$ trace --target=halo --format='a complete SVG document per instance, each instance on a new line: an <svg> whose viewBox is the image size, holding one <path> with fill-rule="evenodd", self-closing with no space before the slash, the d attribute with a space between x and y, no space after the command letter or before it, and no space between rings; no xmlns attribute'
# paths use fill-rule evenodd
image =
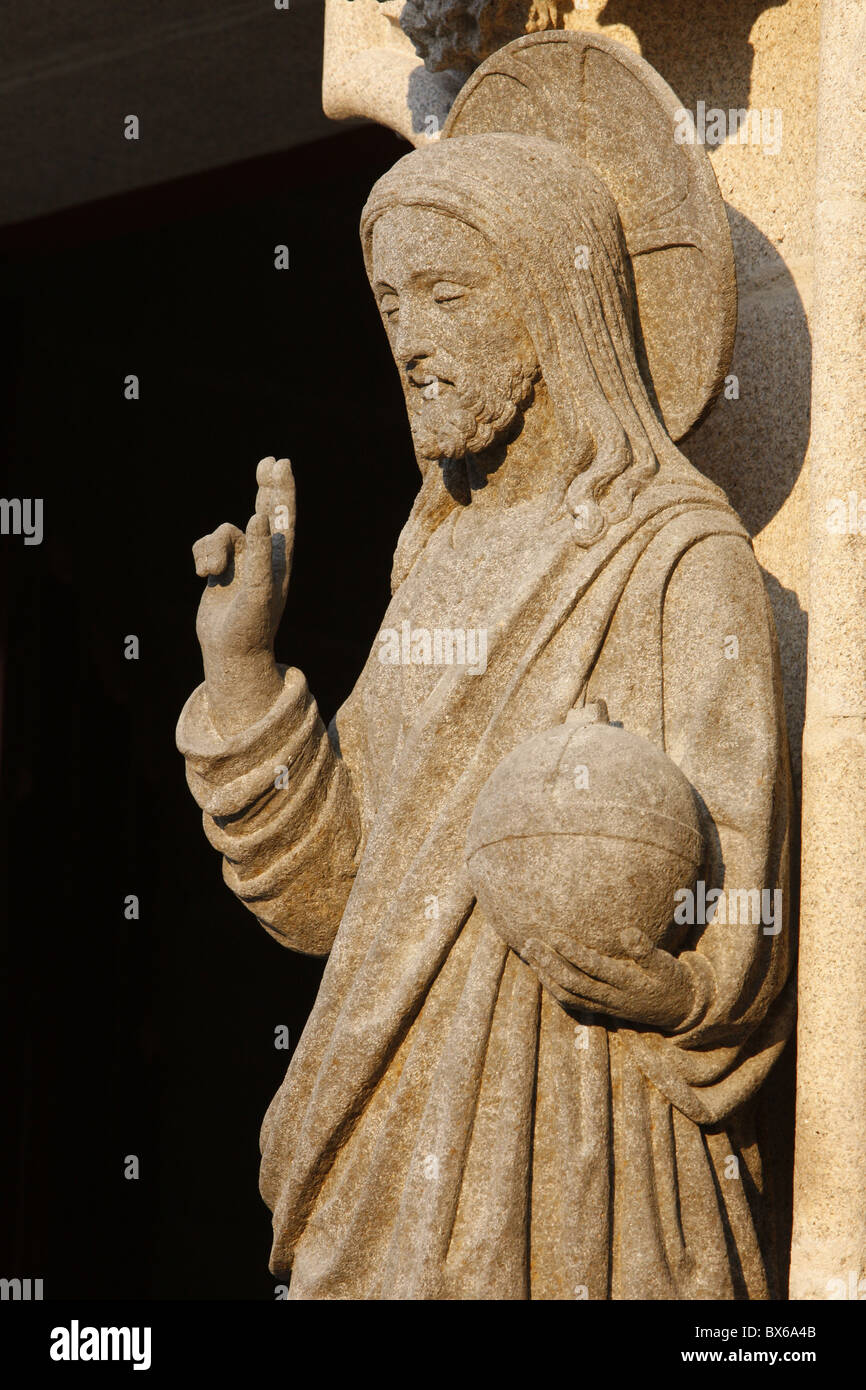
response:
<svg viewBox="0 0 866 1390"><path fill-rule="evenodd" d="M638 313L637 348L641 372L671 437L678 441L704 417L723 385L732 356L737 318L737 292L732 243L724 203L708 157L700 144L676 142L675 130L684 113L678 97L650 65L622 45L602 35L571 31L546 31L518 38L488 58L472 75L456 97L441 138L499 132L539 135L570 146L603 179L618 206L633 272Z"/></svg>

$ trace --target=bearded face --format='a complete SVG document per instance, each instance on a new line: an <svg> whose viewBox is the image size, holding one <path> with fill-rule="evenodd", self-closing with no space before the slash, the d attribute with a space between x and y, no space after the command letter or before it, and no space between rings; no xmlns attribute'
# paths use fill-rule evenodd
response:
<svg viewBox="0 0 866 1390"><path fill-rule="evenodd" d="M479 453L507 436L530 399L539 371L535 350L514 307L508 284L483 237L475 229L429 209L411 206L391 209L377 221L373 234L373 285L403 385L414 444L423 469L424 461L460 459Z"/></svg>
<svg viewBox="0 0 866 1390"><path fill-rule="evenodd" d="M480 452L507 436L519 414L531 398L538 369L531 355L514 355L488 364L483 378L477 379L442 351L424 367L412 369L406 374L408 415L417 454L423 460L458 459Z"/></svg>

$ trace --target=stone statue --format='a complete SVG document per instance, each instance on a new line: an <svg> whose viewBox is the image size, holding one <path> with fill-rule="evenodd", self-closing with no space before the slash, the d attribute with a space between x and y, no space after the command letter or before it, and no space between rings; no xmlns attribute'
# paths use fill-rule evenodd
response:
<svg viewBox="0 0 866 1390"><path fill-rule="evenodd" d="M301 672L274 662L273 643L287 590L296 509L288 461L259 463L257 508L245 531L226 525L194 546L198 574L208 578L197 620L206 680L187 701L177 731L189 783L229 885L273 938L294 951L329 956L316 1003L262 1130L261 1191L273 1214L272 1272L291 1277L290 1298L471 1299L759 1299L777 1296L753 1104L792 1027L787 909L789 774L773 618L748 535L721 492L690 465L674 442L705 409L723 379L736 307L724 207L700 149L674 143L675 96L641 60L601 37L551 33L519 40L486 61L461 92L441 141L405 156L374 186L360 223L367 269L403 385L422 484L395 553L392 600L364 671L327 730Z"/></svg>

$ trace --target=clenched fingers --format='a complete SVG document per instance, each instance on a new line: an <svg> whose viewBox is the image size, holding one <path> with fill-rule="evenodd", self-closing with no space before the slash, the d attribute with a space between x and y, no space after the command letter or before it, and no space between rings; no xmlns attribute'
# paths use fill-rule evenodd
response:
<svg viewBox="0 0 866 1390"><path fill-rule="evenodd" d="M598 980L574 967L554 949L537 938L527 941L521 954L524 960L533 967L543 983L559 1002L568 1007L613 1013L621 1003L619 992L614 986Z"/></svg>
<svg viewBox="0 0 866 1390"><path fill-rule="evenodd" d="M197 540L192 548L197 574L201 579L221 575L226 569L233 558L239 543L243 541L243 532L237 527L229 523L223 523L216 531Z"/></svg>

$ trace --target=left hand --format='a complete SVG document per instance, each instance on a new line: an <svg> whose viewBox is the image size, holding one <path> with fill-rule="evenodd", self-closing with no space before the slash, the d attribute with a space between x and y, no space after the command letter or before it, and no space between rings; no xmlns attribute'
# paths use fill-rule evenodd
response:
<svg viewBox="0 0 866 1390"><path fill-rule="evenodd" d="M564 1007L605 1014L630 1022L674 1032L688 1017L695 1005L695 986L688 967L665 950L655 947L647 936L635 927L624 929L621 938L625 957L608 957L571 939L557 937L551 946L536 938L527 941L521 956L537 973L542 983Z"/></svg>

